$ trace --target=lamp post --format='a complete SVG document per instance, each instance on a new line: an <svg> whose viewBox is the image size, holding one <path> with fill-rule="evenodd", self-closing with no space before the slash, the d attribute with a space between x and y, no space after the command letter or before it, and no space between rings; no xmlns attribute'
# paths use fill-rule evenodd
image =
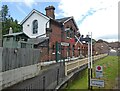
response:
<svg viewBox="0 0 120 91"><path fill-rule="evenodd" d="M88 45L88 89L90 90L91 89L92 91L92 86L90 86L90 79L93 77L92 72L93 65L91 64L93 64L92 61L93 63L92 56L92 31L90 35L88 32L88 37L91 36L89 39L88 41L87 39Z"/></svg>
<svg viewBox="0 0 120 91"><path fill-rule="evenodd" d="M92 56L92 31L91 33L91 79L93 77L92 72L93 65L92 64L93 64L92 61L93 63ZM91 85L91 89L92 91L92 87Z"/></svg>
<svg viewBox="0 0 120 91"><path fill-rule="evenodd" d="M0 22L0 47L4 46L3 45L3 41L2 30L2 24Z"/></svg>
<svg viewBox="0 0 120 91"><path fill-rule="evenodd" d="M88 90L90 90L90 43L88 41Z"/></svg>
<svg viewBox="0 0 120 91"><path fill-rule="evenodd" d="M88 90L92 89L92 86L90 86L90 80L92 77L92 31L90 36L88 32L88 34L85 39L84 37L83 39L83 36L81 36L80 40L81 42L85 41L88 45ZM91 36L91 38L88 37ZM90 46L91 43L91 48Z"/></svg>

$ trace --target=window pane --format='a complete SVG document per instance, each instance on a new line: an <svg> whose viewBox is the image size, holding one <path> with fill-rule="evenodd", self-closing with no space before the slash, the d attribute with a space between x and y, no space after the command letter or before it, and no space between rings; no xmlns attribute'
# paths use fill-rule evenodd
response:
<svg viewBox="0 0 120 91"><path fill-rule="evenodd" d="M39 33L38 32L38 22L39 21L35 20L33 22L33 34Z"/></svg>

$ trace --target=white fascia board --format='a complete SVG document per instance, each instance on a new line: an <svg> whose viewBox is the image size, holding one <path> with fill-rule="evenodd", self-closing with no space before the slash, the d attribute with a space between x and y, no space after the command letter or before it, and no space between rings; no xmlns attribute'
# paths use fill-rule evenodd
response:
<svg viewBox="0 0 120 91"><path fill-rule="evenodd" d="M67 22L73 18L71 16L70 18L66 20L63 24L63 25Z"/></svg>
<svg viewBox="0 0 120 91"><path fill-rule="evenodd" d="M66 31L70 30L70 28L65 28L65 32Z"/></svg>
<svg viewBox="0 0 120 91"><path fill-rule="evenodd" d="M50 20L50 18L45 15L44 15L37 11L35 11L35 12L43 17L48 20Z"/></svg>
<svg viewBox="0 0 120 91"><path fill-rule="evenodd" d="M34 9L22 20L24 21L20 22L20 26L21 25L34 13L36 13L40 15L45 18L45 19L50 20L50 18L41 13Z"/></svg>
<svg viewBox="0 0 120 91"><path fill-rule="evenodd" d="M79 29L72 15L71 17L64 22L63 25L70 20L73 19L73 21L75 24L78 30L79 30Z"/></svg>

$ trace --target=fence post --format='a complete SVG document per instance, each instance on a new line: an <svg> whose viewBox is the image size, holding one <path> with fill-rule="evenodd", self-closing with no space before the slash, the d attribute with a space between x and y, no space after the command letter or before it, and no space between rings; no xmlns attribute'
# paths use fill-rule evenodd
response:
<svg viewBox="0 0 120 91"><path fill-rule="evenodd" d="M65 63L65 76L67 76L67 63Z"/></svg>
<svg viewBox="0 0 120 91"><path fill-rule="evenodd" d="M45 76L43 76L43 91L45 91Z"/></svg>
<svg viewBox="0 0 120 91"><path fill-rule="evenodd" d="M59 68L57 71L57 86L59 83Z"/></svg>
<svg viewBox="0 0 120 91"><path fill-rule="evenodd" d="M58 62L58 42L56 42L56 51L55 55L56 59L56 62Z"/></svg>
<svg viewBox="0 0 120 91"><path fill-rule="evenodd" d="M81 61L77 60L78 64L78 70L79 68L80 63L79 62Z"/></svg>

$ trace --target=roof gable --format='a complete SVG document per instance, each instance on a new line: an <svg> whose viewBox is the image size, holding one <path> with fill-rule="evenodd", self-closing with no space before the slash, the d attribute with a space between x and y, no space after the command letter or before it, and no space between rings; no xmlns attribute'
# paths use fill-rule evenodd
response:
<svg viewBox="0 0 120 91"><path fill-rule="evenodd" d="M56 19L56 21L63 23L70 18L72 17L64 17L66 18Z"/></svg>
<svg viewBox="0 0 120 91"><path fill-rule="evenodd" d="M19 23L22 25L33 13L36 13L41 16L49 20L50 18L44 14L34 9L21 21L23 22Z"/></svg>
<svg viewBox="0 0 120 91"><path fill-rule="evenodd" d="M73 17L74 16L70 17L67 17L59 19L57 19L55 20L61 23L63 23L63 25L68 22L68 21L73 20L73 22L78 30L78 27Z"/></svg>

